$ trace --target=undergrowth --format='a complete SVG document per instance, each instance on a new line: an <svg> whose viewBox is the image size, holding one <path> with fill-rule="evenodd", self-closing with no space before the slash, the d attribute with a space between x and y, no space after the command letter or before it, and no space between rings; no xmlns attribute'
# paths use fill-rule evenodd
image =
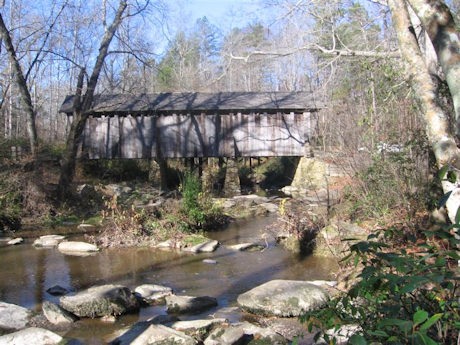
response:
<svg viewBox="0 0 460 345"><path fill-rule="evenodd" d="M105 201L106 206L102 214L105 221L101 233L89 239L100 247L118 247L147 246L154 245L167 240L179 246L185 246L204 241L203 231L219 226L228 221L220 209L213 204L207 194L202 192L198 178L193 175L186 175L182 183L181 190L183 198L179 200L175 199L165 199L161 206L149 210L145 208L138 209L133 206L129 207L121 204L116 196Z"/></svg>

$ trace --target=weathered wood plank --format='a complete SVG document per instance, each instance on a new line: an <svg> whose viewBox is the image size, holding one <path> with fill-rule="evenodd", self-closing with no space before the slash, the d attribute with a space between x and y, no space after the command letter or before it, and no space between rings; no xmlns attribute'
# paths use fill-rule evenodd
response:
<svg viewBox="0 0 460 345"><path fill-rule="evenodd" d="M160 156L166 158L209 157L230 157L303 156L305 152L305 146L310 141L311 131L311 116L310 112L294 113L244 113L238 112L225 115L221 114L176 114L161 116L140 116L90 117L86 125L83 138L82 150L91 159L134 158L155 158Z"/></svg>

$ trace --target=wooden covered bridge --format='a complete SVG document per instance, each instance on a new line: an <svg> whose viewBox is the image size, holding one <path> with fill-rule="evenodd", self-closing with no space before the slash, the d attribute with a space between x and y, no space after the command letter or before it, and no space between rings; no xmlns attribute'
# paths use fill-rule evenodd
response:
<svg viewBox="0 0 460 345"><path fill-rule="evenodd" d="M164 93L133 95L127 94L105 95L96 95L83 135L81 143L80 157L89 159L142 158L228 157L305 156L308 152L313 130L316 126L316 114L321 106L309 92L220 92L218 93ZM67 96L60 110L72 117L73 105L73 96Z"/></svg>

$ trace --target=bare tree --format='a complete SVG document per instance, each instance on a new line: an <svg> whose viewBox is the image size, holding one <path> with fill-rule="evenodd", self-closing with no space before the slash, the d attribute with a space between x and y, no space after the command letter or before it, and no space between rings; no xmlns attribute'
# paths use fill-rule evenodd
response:
<svg viewBox="0 0 460 345"><path fill-rule="evenodd" d="M9 56L10 62L13 68L17 86L20 93L25 112L27 116L27 125L29 137L29 141L32 154L35 155L38 144L38 140L35 122L35 111L32 102L32 100L27 83L14 48L9 31L6 26L1 13L0 14L0 34L4 43Z"/></svg>
<svg viewBox="0 0 460 345"><path fill-rule="evenodd" d="M127 0L120 0L119 5L112 22L107 28L101 41L99 48L99 53L96 59L93 70L87 84L86 90L83 94L83 85L85 70L81 69L78 79L75 97L73 115L73 119L66 143L66 147L61 166L61 171L59 183L59 196L61 200L65 199L69 192L70 185L74 178L78 143L82 133L92 105L94 95L100 74L106 57L108 53L109 46L115 34L123 19L123 14L127 6Z"/></svg>

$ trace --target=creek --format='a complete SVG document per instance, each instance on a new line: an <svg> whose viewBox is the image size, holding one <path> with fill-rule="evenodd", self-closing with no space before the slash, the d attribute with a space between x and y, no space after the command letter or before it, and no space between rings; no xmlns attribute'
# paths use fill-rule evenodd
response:
<svg viewBox="0 0 460 345"><path fill-rule="evenodd" d="M24 244L0 248L0 301L17 304L40 313L42 301L48 300L58 304L58 299L45 291L56 284L75 292L92 286L110 283L122 284L133 289L140 284L158 284L171 287L177 295L204 296L212 296L218 299L219 307L200 315L186 316L180 319L191 319L204 318L218 311L217 309L236 306L236 299L238 295L256 286L274 279L311 280L331 280L333 272L337 270L335 260L311 256L300 257L287 251L276 245L273 239L263 235L267 226L277 219L273 216L234 222L224 230L208 233L207 236L220 242L221 246L213 253L194 254L147 248L106 249L94 255L84 257L64 255L54 248L34 248L32 244L33 240L27 240ZM79 320L69 332L57 332L66 337L79 339L86 344L105 344L108 336L116 330L165 312L164 306L153 306L141 309L140 313L122 316L114 323L109 323L96 319ZM254 241L265 243L266 247L263 251L251 252L236 252L224 247L228 245ZM232 321L240 321L243 314L235 308L231 309L224 317ZM204 264L203 259L214 259L218 264Z"/></svg>

